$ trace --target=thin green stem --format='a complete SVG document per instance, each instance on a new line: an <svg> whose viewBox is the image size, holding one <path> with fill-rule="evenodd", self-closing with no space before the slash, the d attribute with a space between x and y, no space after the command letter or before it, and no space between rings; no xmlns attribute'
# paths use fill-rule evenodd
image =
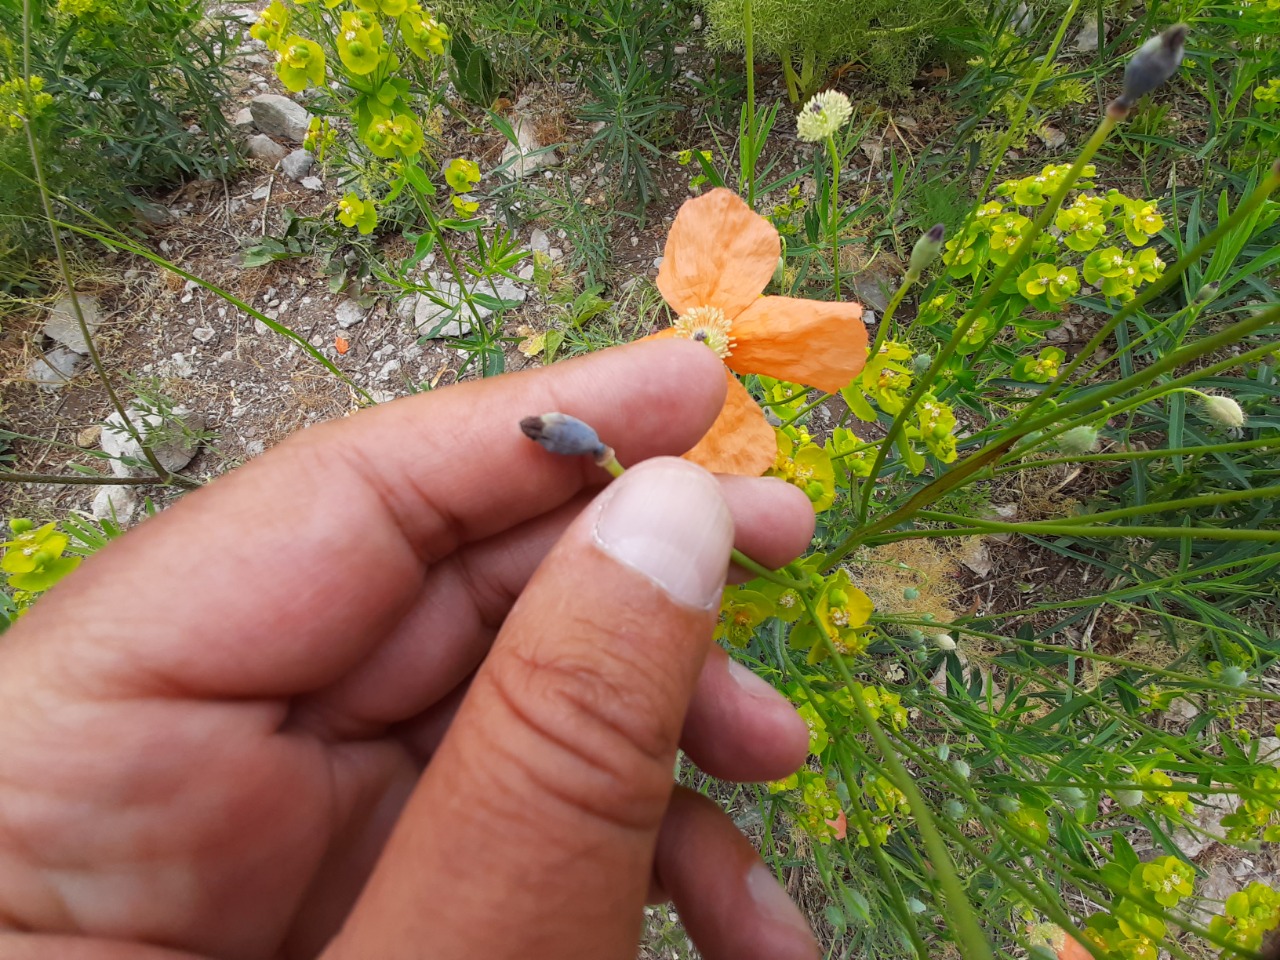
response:
<svg viewBox="0 0 1280 960"><path fill-rule="evenodd" d="M85 343L93 368L126 432L139 446L148 464L162 482L174 482L187 487L199 486L194 481L174 475L163 466L152 449L133 422L111 381L84 316L53 211L51 196L45 176L40 152L31 122L35 110L31 95L31 0L23 0L23 46L24 68L23 86L25 101L22 122L32 162L32 171L41 200L60 272L81 336Z"/></svg>
<svg viewBox="0 0 1280 960"><path fill-rule="evenodd" d="M174 479L166 479L155 477L124 477L93 475L59 475L0 471L0 482L57 484L62 485L172 485Z"/></svg>
<svg viewBox="0 0 1280 960"><path fill-rule="evenodd" d="M841 159L834 138L834 134L829 134L826 139L832 167L830 224L831 233L832 261L835 300L841 300L840 234L841 214L839 190Z"/></svg>
<svg viewBox="0 0 1280 960"><path fill-rule="evenodd" d="M993 470L993 477L1031 469L1045 468L1058 465L1099 462L1104 463L1167 458L1179 456L1191 456L1280 447L1280 440L1272 436L1245 441L1239 441L1190 447L1144 450L1130 450L1058 457L1007 464Z"/></svg>

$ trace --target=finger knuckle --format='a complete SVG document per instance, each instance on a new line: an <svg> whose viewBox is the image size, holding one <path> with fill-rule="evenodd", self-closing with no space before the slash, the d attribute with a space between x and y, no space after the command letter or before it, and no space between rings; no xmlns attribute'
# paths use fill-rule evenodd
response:
<svg viewBox="0 0 1280 960"><path fill-rule="evenodd" d="M660 821L671 790L671 761L682 718L673 715L668 678L660 668L634 657L624 657L602 651L625 641L596 632L590 649L556 649L555 654L515 649L491 660L485 676L500 700L534 740L537 750L515 750L512 758L538 789L571 804L587 814L627 827L649 829Z"/></svg>

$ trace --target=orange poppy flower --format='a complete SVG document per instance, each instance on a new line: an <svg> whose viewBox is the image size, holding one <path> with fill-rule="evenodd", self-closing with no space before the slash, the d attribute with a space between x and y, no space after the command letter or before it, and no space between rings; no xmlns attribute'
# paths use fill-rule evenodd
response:
<svg viewBox="0 0 1280 960"><path fill-rule="evenodd" d="M703 342L725 361L728 389L725 404L711 429L685 457L715 472L761 476L777 457L775 435L762 410L732 373L761 374L834 393L849 384L864 368L869 344L860 304L827 302L761 295L775 272L781 249L778 231L730 190L716 189L683 204L670 230L657 280L659 290L678 317L672 327L653 336L680 336Z"/></svg>

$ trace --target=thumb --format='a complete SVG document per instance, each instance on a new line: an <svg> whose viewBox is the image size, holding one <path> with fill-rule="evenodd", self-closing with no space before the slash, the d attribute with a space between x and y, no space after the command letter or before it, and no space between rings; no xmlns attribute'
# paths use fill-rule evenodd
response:
<svg viewBox="0 0 1280 960"><path fill-rule="evenodd" d="M673 766L684 717L710 641L733 540L733 522L714 477L686 461L667 458L642 463L609 486L572 525L547 557L509 615L446 737L415 791L335 948L334 956L396 958L634 958L658 832L672 792Z"/></svg>

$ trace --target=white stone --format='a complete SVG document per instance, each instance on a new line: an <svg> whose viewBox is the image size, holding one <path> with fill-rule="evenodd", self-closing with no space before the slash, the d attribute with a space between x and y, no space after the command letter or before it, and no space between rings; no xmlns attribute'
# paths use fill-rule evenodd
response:
<svg viewBox="0 0 1280 960"><path fill-rule="evenodd" d="M251 199L256 200L263 200L268 198L271 193L271 188L268 184L264 184L252 190Z"/></svg>
<svg viewBox="0 0 1280 960"><path fill-rule="evenodd" d="M314 160L311 153L302 149L298 149L291 152L280 161L280 169L286 177L296 182L302 180L311 170Z"/></svg>
<svg viewBox="0 0 1280 960"><path fill-rule="evenodd" d="M253 118L252 111L247 107L241 109L236 113L232 123L233 129L240 132L251 130L255 127L255 122Z"/></svg>
<svg viewBox="0 0 1280 960"><path fill-rule="evenodd" d="M41 390L52 392L64 387L76 373L84 358L82 354L65 347L57 347L35 360L28 368L26 375L27 379L35 383Z"/></svg>
<svg viewBox="0 0 1280 960"><path fill-rule="evenodd" d="M98 487L97 492L92 502L91 511L94 518L98 520L112 520L124 526L132 519L138 508L138 500L134 489L127 485L103 485Z"/></svg>
<svg viewBox="0 0 1280 960"><path fill-rule="evenodd" d="M550 240L547 234L541 229L535 228L531 234L529 246L532 252L540 252L549 255L551 247Z"/></svg>
<svg viewBox="0 0 1280 960"><path fill-rule="evenodd" d="M255 457L260 455L265 452L265 442L261 440L251 440L245 444L245 452L247 457Z"/></svg>
<svg viewBox="0 0 1280 960"><path fill-rule="evenodd" d="M461 299L457 284L433 276L428 278L435 290L432 294L420 294L414 304L413 312L414 324L419 334L433 339L460 336L471 330L474 315L485 321L494 312L483 304L475 303L475 314ZM483 292L496 295L499 299L523 303L528 293L513 281L503 278L495 284L495 290L483 290Z"/></svg>
<svg viewBox="0 0 1280 960"><path fill-rule="evenodd" d="M256 126L264 134L300 142L304 139L308 131L311 119L311 115L304 107L287 97L276 94L261 94L254 97L249 106Z"/></svg>
<svg viewBox="0 0 1280 960"><path fill-rule="evenodd" d="M391 359L384 364L377 375L377 379L381 381L385 381L389 379L400 370L401 362L399 359Z"/></svg>
<svg viewBox="0 0 1280 960"><path fill-rule="evenodd" d="M278 163L288 155L288 151L269 136L265 134L256 134L248 140L246 148L249 156L254 159L264 160L273 166Z"/></svg>
<svg viewBox="0 0 1280 960"><path fill-rule="evenodd" d="M336 322L341 329L349 329L364 320L366 315L366 309L356 301L347 299L338 305L335 314Z"/></svg>
<svg viewBox="0 0 1280 960"><path fill-rule="evenodd" d="M201 326L193 330L192 335L194 339L202 343L210 343L216 338L217 334L213 328L208 326Z"/></svg>
<svg viewBox="0 0 1280 960"><path fill-rule="evenodd" d="M164 434L152 448L158 462L167 470L174 472L183 468L194 458L199 442L187 435L187 431L195 432L204 428L205 420L203 416L185 408L176 408L173 412L174 422L165 424L160 414L151 408L135 403L128 408L129 421L145 440L160 432ZM100 440L102 450L112 457L111 468L116 476L125 476L145 474L150 472L141 446L125 428L119 413L114 413L105 421ZM125 459L137 461L139 465L126 464Z"/></svg>
<svg viewBox="0 0 1280 960"><path fill-rule="evenodd" d="M304 188L311 191L319 191L323 189L323 182L319 177L311 176L307 176L300 181L300 185Z"/></svg>
<svg viewBox="0 0 1280 960"><path fill-rule="evenodd" d="M80 354L88 354L89 350L76 317L71 297L63 297L54 304L43 328L43 334L63 346ZM96 298L89 295L78 295L78 300L81 312L90 336L94 335L101 324L101 308Z"/></svg>
<svg viewBox="0 0 1280 960"><path fill-rule="evenodd" d="M1082 19L1082 25L1069 45L1068 49L1075 52L1084 54L1097 52L1099 45L1099 34L1097 16L1093 13L1088 13Z"/></svg>
<svg viewBox="0 0 1280 960"><path fill-rule="evenodd" d="M507 142L501 159L503 164L511 163L506 169L514 178L521 179L543 169L560 164L560 158L555 148L545 147L538 139L534 118L522 110L523 101L516 106L514 120L512 127L517 139L516 143Z"/></svg>

